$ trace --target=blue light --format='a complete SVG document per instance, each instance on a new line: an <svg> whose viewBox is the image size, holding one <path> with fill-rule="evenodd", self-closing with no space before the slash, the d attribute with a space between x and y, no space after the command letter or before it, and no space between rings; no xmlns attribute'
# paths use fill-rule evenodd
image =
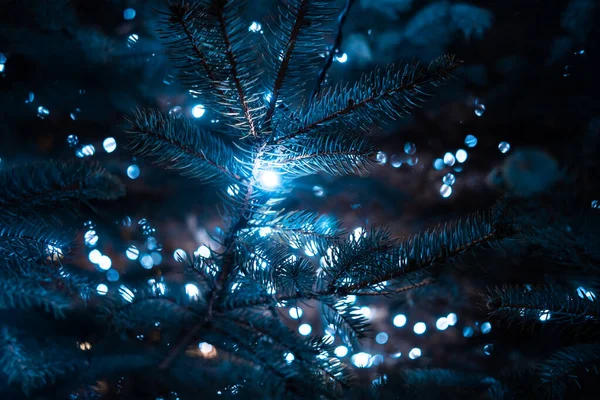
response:
<svg viewBox="0 0 600 400"><path fill-rule="evenodd" d="M425 323L423 322L418 322L414 325L413 329L414 333L418 335L424 334L427 328Z"/></svg>
<svg viewBox="0 0 600 400"><path fill-rule="evenodd" d="M137 165L133 164L127 168L127 174L130 179L135 179L139 177L140 173L140 169Z"/></svg>
<svg viewBox="0 0 600 400"><path fill-rule="evenodd" d="M384 332L381 332L377 334L375 339L378 344L385 344L388 340L388 334Z"/></svg>
<svg viewBox="0 0 600 400"><path fill-rule="evenodd" d="M204 106L200 104L196 105L192 108L192 116L195 118L200 118L204 115L206 111Z"/></svg>
<svg viewBox="0 0 600 400"><path fill-rule="evenodd" d="M343 54L339 56L335 56L335 60L341 63L343 63L347 62L348 58L347 54L345 53L343 53Z"/></svg>
<svg viewBox="0 0 600 400"><path fill-rule="evenodd" d="M131 20L135 18L136 14L136 13L135 9L129 8L128 8L124 10L123 15L123 16L125 20Z"/></svg>

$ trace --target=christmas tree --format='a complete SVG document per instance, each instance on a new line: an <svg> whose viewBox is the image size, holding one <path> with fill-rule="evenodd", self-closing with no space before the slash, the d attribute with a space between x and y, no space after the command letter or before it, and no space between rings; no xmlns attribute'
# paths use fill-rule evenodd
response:
<svg viewBox="0 0 600 400"><path fill-rule="evenodd" d="M593 166L572 171L572 179L559 169L553 157L534 149L517 150L487 178L507 193L491 207L407 237L395 237L386 226L369 225L347 228L336 218L296 206L293 195L303 178L315 174L338 176L367 174L375 164L387 162L370 132L418 109L437 87L449 81L462 63L446 54L428 63L414 62L374 70L353 83L330 84L326 78L334 60L341 60L342 29L354 1L281 0L277 16L264 25L246 22L247 5L245 1L201 0L192 2L172 1L162 10L159 33L185 90L203 101L190 111L195 118L210 110L215 122L208 127L184 116L179 106L167 112L141 107L127 116L128 147L135 155L201 183L214 194L219 226L196 251L175 250L177 269L152 276L120 276L111 267L112 259L95 248L87 256L101 270L115 272L102 277L80 268L74 226L92 216L113 216L126 198L123 183L97 163L49 161L0 171L0 262L2 266L2 389L9 398L382 398L560 398L585 393L580 387L594 388L600 354L598 341L597 267L600 261L594 210L583 206L589 196L579 191ZM465 275L488 274L490 259L515 256L528 270L500 282L493 280L478 296L491 321L508 322L507 334L522 335L524 343L540 341L541 329L557 329L556 337L534 356L500 367L495 374L470 368L400 368L387 370L374 380L351 367L371 366L376 358L358 350L375 337L366 310L355 302L365 298L403 298L411 292L424 299L453 285L446 282L453 267ZM148 255L131 246L125 254L148 270L158 263L153 226L141 219ZM85 245L93 249L98 239L93 223L86 222ZM462 7L435 4L420 13L442 8L450 15L460 14ZM438 319L438 331L456 323L456 315ZM82 159L95 149L82 145L75 150ZM442 190L451 190L454 176L445 175ZM475 329L486 335L492 328L488 321ZM425 333L426 325L422 321L414 325L415 334ZM336 40L328 50L324 38L332 33ZM403 326L407 319L400 313L393 324ZM407 355L414 360L422 354L418 347ZM140 168L132 164L129 177L137 177ZM495 346L486 343L482 352L492 354ZM190 198L206 195L191 190L184 195ZM131 226L127 216L118 226Z"/></svg>

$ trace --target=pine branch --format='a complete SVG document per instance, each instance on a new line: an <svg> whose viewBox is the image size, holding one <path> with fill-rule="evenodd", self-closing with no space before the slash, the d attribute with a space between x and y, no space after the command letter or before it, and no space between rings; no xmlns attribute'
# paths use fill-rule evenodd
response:
<svg viewBox="0 0 600 400"><path fill-rule="evenodd" d="M220 180L240 182L248 175L242 168L236 160L233 149L225 144L222 140L206 131L199 130L192 122L184 119L153 111L138 110L130 120L131 126L128 131L130 138L130 145L136 155L153 157L156 164L168 168L181 170L182 175L198 178L203 181L216 181Z"/></svg>
<svg viewBox="0 0 600 400"><path fill-rule="evenodd" d="M500 202L489 212L470 215L466 219L448 223L431 231L426 231L400 241L391 239L384 231L375 231L362 237L356 242L351 241L347 242L334 252L329 276L330 288L335 287L337 295L355 294L364 289L377 290L378 285L386 281L404 277L432 266L450 261L460 256L467 251L485 245L493 245L503 239L512 238L519 234L519 228L505 218L504 204ZM340 283L340 279L346 280Z"/></svg>
<svg viewBox="0 0 600 400"><path fill-rule="evenodd" d="M406 65L401 69L390 67L383 71L377 70L363 77L351 87L344 83L338 84L334 89L329 90L302 110L291 115L288 126L282 129L283 133L275 142L281 144L301 135L310 133L314 135L314 131L323 132L332 132L341 127L354 131L359 130L368 130L370 126L381 120L402 117L425 101L426 93L424 89L428 86L438 86L451 78L451 74L461 63L452 56L444 56L432 61L429 65L424 67L416 63Z"/></svg>
<svg viewBox="0 0 600 400"><path fill-rule="evenodd" d="M273 63L267 67L272 76L272 83L269 102L265 118L265 125L269 127L279 101L290 102L302 95L306 82L305 76L316 76L320 59L318 49L324 47L323 37L329 32L322 27L328 25L333 19L337 10L336 1L310 0L291 0L280 2L281 15L279 19L279 23L274 29L274 42L266 47L269 54L268 60Z"/></svg>
<svg viewBox="0 0 600 400"><path fill-rule="evenodd" d="M578 385L579 374L584 373L598 375L600 374L600 344L596 343L579 344L563 348L555 353L549 358L539 365L539 373L543 386L542 390L546 392L548 398L559 399L565 398L565 392L567 383L571 382Z"/></svg>
<svg viewBox="0 0 600 400"><path fill-rule="evenodd" d="M343 28L348 15L356 0L347 0L338 18L338 23L336 37L333 46L328 53L323 67L320 72L314 89L311 98L312 100L321 90L321 86L327 77L327 73L332 64L335 56L336 57L340 50L343 38Z"/></svg>
<svg viewBox="0 0 600 400"><path fill-rule="evenodd" d="M48 209L57 205L66 205L81 202L87 205L90 200L114 200L124 195L124 187L118 179L96 163L91 163L76 161L61 162L57 161L50 161L28 165L10 170L0 171L0 187L4 188L0 196L0 207L9 215L13 216L38 212L42 209ZM72 211L72 207L67 208Z"/></svg>
<svg viewBox="0 0 600 400"><path fill-rule="evenodd" d="M269 161L276 168L282 171L291 178L324 172L336 176L348 174L357 174L365 170L371 164L370 160L376 153L374 145L370 139L362 135L340 135L335 133L315 136L303 136L298 140L288 140L278 148L278 153L273 154Z"/></svg>
<svg viewBox="0 0 600 400"><path fill-rule="evenodd" d="M27 395L33 390L37 389L54 382L58 376L63 375L74 368L78 364L77 360L67 362L46 356L45 354L38 349L29 349L11 332L5 327L0 334L0 345L2 372L7 376L9 384L15 383L19 384L23 392Z"/></svg>
<svg viewBox="0 0 600 400"><path fill-rule="evenodd" d="M547 321L553 323L568 324L579 329L583 328L582 324L595 324L600 323L600 303L582 299L574 293L566 293L548 286L541 285L532 287L518 286L503 286L488 290L488 294L484 296L485 305L491 316L497 316L509 322L526 322Z"/></svg>
<svg viewBox="0 0 600 400"><path fill-rule="evenodd" d="M256 53L244 38L249 33L242 17L245 1L239 0L200 0L191 5L187 3L171 3L167 15L167 26L162 35L166 43L175 53L174 61L183 74L182 79L190 86L192 91L200 93L206 97L211 108L217 111L222 110L221 114L227 124L252 136L258 136L257 120L262 117L263 99L257 94L258 77ZM187 39L183 42L171 38L181 36ZM202 71L201 75L197 70L198 64Z"/></svg>
<svg viewBox="0 0 600 400"><path fill-rule="evenodd" d="M37 276L40 271L38 264L53 265L69 252L69 246L72 240L72 235L64 232L57 221L50 219L54 223L50 225L36 221L17 219L6 225L0 221L0 265L4 261L7 266L14 265L17 270L13 272L21 276ZM44 275L49 276L49 270Z"/></svg>
<svg viewBox="0 0 600 400"><path fill-rule="evenodd" d="M46 289L37 283L20 278L16 279L10 279L3 277L0 281L0 309L9 309L30 308L37 307L42 308L45 312L53 314L54 318L65 318L64 310L65 312L70 305L70 300L53 291Z"/></svg>
<svg viewBox="0 0 600 400"><path fill-rule="evenodd" d="M357 343L359 339L371 337L372 333L369 326L368 319L364 316L359 308L340 301L334 304L324 301L322 304L323 315L327 324L333 324L343 341L348 345L353 346Z"/></svg>

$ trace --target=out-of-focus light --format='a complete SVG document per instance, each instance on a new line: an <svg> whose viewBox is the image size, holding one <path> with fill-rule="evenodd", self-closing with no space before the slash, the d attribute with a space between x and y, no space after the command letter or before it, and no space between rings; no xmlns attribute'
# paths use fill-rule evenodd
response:
<svg viewBox="0 0 600 400"><path fill-rule="evenodd" d="M345 53L343 53L343 54L339 56L335 56L335 60L338 62L343 63L347 62L348 58L347 54Z"/></svg>
<svg viewBox="0 0 600 400"><path fill-rule="evenodd" d="M108 286L105 284L101 283L97 285L96 290L99 295L103 296L107 294L108 292Z"/></svg>
<svg viewBox="0 0 600 400"><path fill-rule="evenodd" d="M252 32L260 32L262 28L261 24L258 22L252 22L249 27L248 30Z"/></svg>
<svg viewBox="0 0 600 400"><path fill-rule="evenodd" d="M470 134L465 137L465 141L464 141L467 147L472 148L476 146L478 139L473 135Z"/></svg>
<svg viewBox="0 0 600 400"><path fill-rule="evenodd" d="M268 189L272 189L278 186L279 186L281 180L279 174L278 174L271 170L265 170L267 171L263 171L260 175L260 182L263 187Z"/></svg>
<svg viewBox="0 0 600 400"><path fill-rule="evenodd" d="M402 314L399 314L394 317L393 322L394 326L398 327L402 327L406 324L407 320L406 316Z"/></svg>
<svg viewBox="0 0 600 400"><path fill-rule="evenodd" d="M298 328L298 330L300 334L305 336L308 335L312 332L312 328L311 325L304 323L306 324L301 324Z"/></svg>
<svg viewBox="0 0 600 400"><path fill-rule="evenodd" d="M384 332L381 332L377 334L375 339L378 344L383 344L387 343L388 339L388 334Z"/></svg>
<svg viewBox="0 0 600 400"><path fill-rule="evenodd" d="M185 251L182 249L179 248L174 251L173 256L176 261L181 262L187 259L187 255Z"/></svg>
<svg viewBox="0 0 600 400"><path fill-rule="evenodd" d="M491 332L492 327L490 322L484 322L481 326L481 330L482 334L487 334L490 332Z"/></svg>
<svg viewBox="0 0 600 400"><path fill-rule="evenodd" d="M122 284L119 288L119 293L124 300L128 302L133 302L135 296L133 292L127 286L123 285Z"/></svg>
<svg viewBox="0 0 600 400"><path fill-rule="evenodd" d="M119 280L120 276L117 270L113 269L110 269L106 274L107 280L111 282L115 282Z"/></svg>
<svg viewBox="0 0 600 400"><path fill-rule="evenodd" d="M108 153L112 153L116 148L117 147L116 140L112 137L107 137L103 142L103 146L104 150Z"/></svg>
<svg viewBox="0 0 600 400"><path fill-rule="evenodd" d="M127 20L131 20L135 18L136 14L136 13L135 9L131 8L128 8L124 10L123 15L124 19Z"/></svg>
<svg viewBox="0 0 600 400"><path fill-rule="evenodd" d="M453 326L457 323L458 319L457 315L454 313L449 313L446 318L448 318L447 319L449 326Z"/></svg>
<svg viewBox="0 0 600 400"><path fill-rule="evenodd" d="M362 306L364 307L360 307L359 310L360 314L366 318L370 318L372 314L372 312L371 308L367 306Z"/></svg>
<svg viewBox="0 0 600 400"><path fill-rule="evenodd" d="M293 307L289 309L289 314L292 319L298 319L302 316L303 312L303 310L299 307Z"/></svg>
<svg viewBox="0 0 600 400"><path fill-rule="evenodd" d="M139 255L139 251L136 246L132 245L128 247L128 248L126 251L126 257L131 260L135 260L137 259Z"/></svg>
<svg viewBox="0 0 600 400"><path fill-rule="evenodd" d="M464 163L466 160L468 156L467 152L463 149L458 149L455 156L457 162L461 163Z"/></svg>
<svg viewBox="0 0 600 400"><path fill-rule="evenodd" d="M199 290L197 286L191 283L187 283L185 286L185 292L188 297L192 300L197 300L199 296Z"/></svg>
<svg viewBox="0 0 600 400"><path fill-rule="evenodd" d="M334 354L338 357L345 357L348 353L348 349L346 346L342 345L339 346L334 349Z"/></svg>
<svg viewBox="0 0 600 400"><path fill-rule="evenodd" d="M140 259L140 263L144 269L151 269L154 265L154 261L151 255L149 254L144 254Z"/></svg>
<svg viewBox="0 0 600 400"><path fill-rule="evenodd" d="M539 317L540 321L544 322L548 321L551 317L550 311L548 310L544 310L540 315Z"/></svg>
<svg viewBox="0 0 600 400"><path fill-rule="evenodd" d="M414 325L413 329L414 333L418 335L425 333L426 329L426 324L423 322L418 322Z"/></svg>
<svg viewBox="0 0 600 400"><path fill-rule="evenodd" d="M88 257L91 263L98 264L100 261L102 257L102 255L100 251L96 249L94 249L89 253Z"/></svg>
<svg viewBox="0 0 600 400"><path fill-rule="evenodd" d="M140 169L137 165L133 164L127 168L127 176L131 179L135 179L139 177L140 173Z"/></svg>
<svg viewBox="0 0 600 400"><path fill-rule="evenodd" d="M409 358L413 360L419 358L422 354L422 353L420 348L414 348L410 350L409 354Z"/></svg>
<svg viewBox="0 0 600 400"><path fill-rule="evenodd" d="M102 255L99 260L98 265L99 268L106 271L106 270L110 269L112 265L112 261L111 260L108 256L104 255Z"/></svg>
<svg viewBox="0 0 600 400"><path fill-rule="evenodd" d="M441 331L445 330L447 329L449 325L448 320L446 317L440 317L436 322L436 328Z"/></svg>
<svg viewBox="0 0 600 400"><path fill-rule="evenodd" d="M198 249L193 253L197 256L204 258L208 258L212 255L211 254L210 248L205 245L202 245L198 247Z"/></svg>
<svg viewBox="0 0 600 400"><path fill-rule="evenodd" d="M206 110L204 106L205 105L197 104L199 105L195 105L192 109L192 116L195 118L200 118L205 114Z"/></svg>
<svg viewBox="0 0 600 400"><path fill-rule="evenodd" d="M284 354L284 358L285 360L288 364L294 361L295 360L295 356L290 352L288 352Z"/></svg>
<svg viewBox="0 0 600 400"><path fill-rule="evenodd" d="M361 368L368 368L372 366L372 356L368 353L362 352L358 352L360 353L355 354L351 357L351 361L356 367Z"/></svg>
<svg viewBox="0 0 600 400"><path fill-rule="evenodd" d="M469 326L463 328L463 337L468 338L473 336L474 332L473 328Z"/></svg>

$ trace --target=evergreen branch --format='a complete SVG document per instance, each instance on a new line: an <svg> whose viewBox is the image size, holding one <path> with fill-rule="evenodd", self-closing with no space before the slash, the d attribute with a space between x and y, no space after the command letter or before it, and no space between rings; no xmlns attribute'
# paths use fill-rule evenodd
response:
<svg viewBox="0 0 600 400"><path fill-rule="evenodd" d="M370 139L362 135L349 135L328 134L313 136L302 136L301 140L288 140L279 148L279 152L273 156L272 164L292 178L324 172L335 176L349 174L357 174L365 170L370 164L370 158L374 156L376 152L374 145Z"/></svg>
<svg viewBox="0 0 600 400"><path fill-rule="evenodd" d="M5 225L0 221L0 264L4 260L8 263L14 263L18 269L18 274L25 276L29 276L36 275L35 264L39 263L50 264L59 259L69 251L69 247L72 237L60 229L56 220L52 226L38 221L25 221L20 218L11 222L11 225Z"/></svg>
<svg viewBox="0 0 600 400"><path fill-rule="evenodd" d="M258 231L259 238L276 236L274 237L280 242L298 248L312 239L317 240L332 241L340 235L344 233L340 226L339 222L333 218L316 213L307 211L292 211L288 212L282 212L274 216L259 216L249 222L249 226L254 232Z"/></svg>
<svg viewBox="0 0 600 400"><path fill-rule="evenodd" d="M411 273L423 270L436 264L447 262L469 250L485 245L492 245L500 240L513 237L519 233L519 229L510 221L505 220L504 204L500 202L488 213L476 213L463 220L448 223L431 231L426 231L399 241L390 239L384 231L375 231L362 237L357 241L351 240L341 245L338 250L334 251L329 272L330 278L330 288L335 287L337 295L356 294L365 289L377 290L377 285L389 280L406 276ZM338 283L343 278L344 282Z"/></svg>
<svg viewBox="0 0 600 400"><path fill-rule="evenodd" d="M118 179L96 163L90 163L78 161L59 162L55 161L48 161L19 167L9 170L0 171L0 187L4 188L0 196L0 207L9 215L16 215L31 213L58 205L79 202L87 203L91 200L114 200L124 195L124 187Z"/></svg>
<svg viewBox="0 0 600 400"><path fill-rule="evenodd" d="M572 382L578 385L578 377L583 372L596 375L600 374L600 343L591 343L589 344L578 344L563 348L556 352L549 358L538 365L538 372L540 377L548 398L557 399L565 398L565 391L568 382Z"/></svg>
<svg viewBox="0 0 600 400"><path fill-rule="evenodd" d="M370 292L366 291L361 291L355 294L358 296L379 296L383 295L386 296L398 294L407 292L411 290L423 287L427 285L435 283L435 279L428 278L421 281L421 282L392 289L388 289L384 287L378 290Z"/></svg>
<svg viewBox="0 0 600 400"><path fill-rule="evenodd" d="M21 278L17 279L8 279L4 276L0 281L0 309L13 309L38 307L49 313L53 314L54 318L65 318L64 310L65 312L70 305L70 300L55 292L47 290L39 284Z"/></svg>
<svg viewBox="0 0 600 400"><path fill-rule="evenodd" d="M223 179L230 181L240 182L244 179L245 173L236 161L233 149L218 138L205 131L200 130L190 121L154 111L137 110L130 122L131 126L127 132L130 136L132 150L138 155L154 157L155 163L161 166L182 171L182 175L198 178L203 181L209 181Z"/></svg>
<svg viewBox="0 0 600 400"><path fill-rule="evenodd" d="M322 302L323 315L327 324L332 324L335 328L337 332L339 332L344 343L354 346L360 338L371 337L371 332L368 320L363 314L359 308L342 301L332 304L326 301Z"/></svg>
<svg viewBox="0 0 600 400"><path fill-rule="evenodd" d="M327 32L321 27L331 22L337 9L336 2L319 0L292 0L279 2L282 13L275 31L274 43L267 47L270 58L274 63L268 67L273 74L273 80L264 125L269 126L274 115L277 103L282 100L289 102L302 93L307 80L301 78L307 76L313 76L319 61L318 48L322 47L323 37Z"/></svg>
<svg viewBox="0 0 600 400"><path fill-rule="evenodd" d="M46 356L42 351L41 355L39 349L29 349L11 332L5 327L0 334L0 345L2 372L7 376L9 384L15 383L19 384L23 392L27 395L33 390L37 389L54 382L58 376L62 375L74 368L77 363L76 361L67 362Z"/></svg>
<svg viewBox="0 0 600 400"><path fill-rule="evenodd" d="M276 140L276 144L283 144L298 136L318 130L320 131L340 124L350 130L367 130L369 126L384 118L391 118L402 117L425 101L426 94L424 90L426 86L438 86L451 78L451 73L461 64L452 56L444 56L432 61L429 65L424 67L416 63L406 65L401 69L390 67L383 72L376 70L370 74L364 76L350 88L347 84L339 84L333 89L326 92L317 100L311 103L304 109L288 118L291 122L284 130L283 135Z"/></svg>
<svg viewBox="0 0 600 400"><path fill-rule="evenodd" d="M323 67L320 72L314 89L311 98L312 100L321 90L321 86L327 77L327 73L333 62L335 56L339 53L343 38L343 28L348 15L355 1L356 0L346 0L346 4L340 13L338 20L337 32L333 47L331 49L328 53Z"/></svg>
<svg viewBox="0 0 600 400"><path fill-rule="evenodd" d="M529 287L521 286L503 286L488 290L488 294L484 296L485 305L492 316L497 316L509 322L520 321L524 322L547 321L551 323L566 323L581 329L581 323L589 323L596 324L600 322L600 303L582 299L577 296L557 290L549 286L542 286Z"/></svg>

